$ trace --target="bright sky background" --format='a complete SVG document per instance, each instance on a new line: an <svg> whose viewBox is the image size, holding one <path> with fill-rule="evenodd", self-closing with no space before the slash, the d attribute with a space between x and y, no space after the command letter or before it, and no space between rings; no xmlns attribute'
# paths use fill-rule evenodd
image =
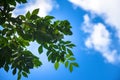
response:
<svg viewBox="0 0 120 80"><path fill-rule="evenodd" d="M65 38L72 41L77 46L71 51L73 51L77 60L75 60L79 63L80 67L78 68L74 68L74 70L71 74L63 65L60 65L60 67L57 71L54 69L54 65L48 62L47 63L47 58L44 53L40 56L37 49L39 45L35 43L31 43L31 47L27 47L35 54L38 55L43 63L43 65L39 68L31 70L31 73L28 78L26 78L22 77L22 80L120 80L120 46L120 11L119 6L120 0L28 0L28 3L23 5L18 5L16 9L13 13L14 15L12 16L15 16L19 14L24 14L29 10L31 11L37 8L40 8L40 11L39 16L51 15L55 17L56 20L69 20L72 26L73 35L70 37ZM0 69L0 80L16 80L16 76L17 75L13 76L11 71L10 70L7 74L3 69Z"/></svg>

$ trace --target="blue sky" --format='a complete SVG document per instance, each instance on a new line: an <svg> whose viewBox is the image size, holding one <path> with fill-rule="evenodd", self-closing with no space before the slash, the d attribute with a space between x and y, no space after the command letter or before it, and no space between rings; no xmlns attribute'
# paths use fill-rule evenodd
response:
<svg viewBox="0 0 120 80"><path fill-rule="evenodd" d="M23 14L27 12L29 10L31 11L36 8L40 8L40 11L39 16L51 15L55 17L56 20L69 20L72 26L73 35L68 37L65 37L66 40L71 40L77 46L72 50L74 53L76 58L76 62L78 62L80 66L79 68L74 68L74 70L71 74L63 65L60 65L60 67L57 71L54 69L54 65L50 63L47 61L47 57L45 55L45 50L42 55L38 55L37 49L39 45L35 43L31 43L31 46L27 47L36 55L39 56L43 64L40 68L35 69L31 70L31 73L28 78L26 78L22 77L22 80L120 80L120 56L119 52L120 40L120 18L119 14L120 14L119 6L120 0L70 0L29 0L27 4L23 5L19 5L13 13L14 15L12 16L15 16L19 14ZM0 69L0 80L15 80L17 75L13 76L11 71L10 70L7 74L3 69Z"/></svg>

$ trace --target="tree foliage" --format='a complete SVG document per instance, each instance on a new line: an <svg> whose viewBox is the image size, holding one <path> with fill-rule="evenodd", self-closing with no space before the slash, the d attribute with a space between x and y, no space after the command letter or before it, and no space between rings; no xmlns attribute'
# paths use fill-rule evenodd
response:
<svg viewBox="0 0 120 80"><path fill-rule="evenodd" d="M78 67L78 65L75 61L74 63L75 59L74 56L71 50L75 45L70 42L72 41L65 41L63 40L65 35L72 35L70 23L66 20L60 21L59 20L53 21L54 17L53 16L49 16L41 17L37 15L39 11L39 9L35 9L34 11L30 13L29 11L24 15L18 15L17 17L13 17L12 15L12 11L15 9L16 3L23 3L21 4L28 2L25 0L0 0L0 27L1 25L2 29L0 29L0 68L5 68L3 69L7 72L10 70L8 69L12 69L12 73L13 75L18 74L18 79L16 80L20 80L21 78L21 76L28 77L29 72L30 74L30 69L33 69L34 67L38 67L42 65L42 63L40 60L40 59L27 49L27 46L29 46L29 43L35 41L40 45L38 49L39 54L42 54L44 48L45 49L47 50L46 56L47 55L49 61L53 63L56 70L57 70L60 64L60 63L64 64L67 69L68 67L71 73L72 71L74 66L77 67Z"/></svg>

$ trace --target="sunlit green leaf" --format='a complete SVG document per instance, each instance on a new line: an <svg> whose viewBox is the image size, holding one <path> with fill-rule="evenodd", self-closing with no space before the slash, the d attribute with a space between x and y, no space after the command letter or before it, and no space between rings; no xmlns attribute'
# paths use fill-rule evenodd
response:
<svg viewBox="0 0 120 80"><path fill-rule="evenodd" d="M67 68L69 63L67 60L65 63L65 67Z"/></svg>
<svg viewBox="0 0 120 80"><path fill-rule="evenodd" d="M30 17L30 12L28 11L26 15L26 18L29 19Z"/></svg>
<svg viewBox="0 0 120 80"><path fill-rule="evenodd" d="M33 62L35 67L38 67L42 65L42 63L38 60L40 59L34 59Z"/></svg>
<svg viewBox="0 0 120 80"><path fill-rule="evenodd" d="M47 16L44 18L49 19L54 19L54 17L52 16Z"/></svg>
<svg viewBox="0 0 120 80"><path fill-rule="evenodd" d="M73 70L73 65L71 63L69 67L70 72L74 71Z"/></svg>
<svg viewBox="0 0 120 80"><path fill-rule="evenodd" d="M74 62L72 63L75 67L79 67L78 63Z"/></svg>
<svg viewBox="0 0 120 80"><path fill-rule="evenodd" d="M70 58L67 59L70 60L72 61L77 59L73 58L75 57L70 57Z"/></svg>
<svg viewBox="0 0 120 80"><path fill-rule="evenodd" d="M59 68L59 62L55 62L54 66L56 70Z"/></svg>
<svg viewBox="0 0 120 80"><path fill-rule="evenodd" d="M66 58L68 58L72 56L70 54L66 54Z"/></svg>
<svg viewBox="0 0 120 80"><path fill-rule="evenodd" d="M39 11L39 9L35 9L32 13L32 15L37 15Z"/></svg>

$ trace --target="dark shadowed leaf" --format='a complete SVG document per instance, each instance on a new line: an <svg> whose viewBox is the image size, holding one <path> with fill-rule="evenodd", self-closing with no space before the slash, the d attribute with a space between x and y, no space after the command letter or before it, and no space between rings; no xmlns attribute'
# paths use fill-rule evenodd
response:
<svg viewBox="0 0 120 80"><path fill-rule="evenodd" d="M72 42L70 41L66 41L65 44L70 44Z"/></svg>
<svg viewBox="0 0 120 80"><path fill-rule="evenodd" d="M40 55L43 51L43 47L41 46L39 46L38 50Z"/></svg>
<svg viewBox="0 0 120 80"><path fill-rule="evenodd" d="M51 52L49 49L46 54L48 56Z"/></svg>
<svg viewBox="0 0 120 80"><path fill-rule="evenodd" d="M26 19L25 16L21 15L20 16L22 20L25 20Z"/></svg>
<svg viewBox="0 0 120 80"><path fill-rule="evenodd" d="M9 68L10 67L6 64L4 67L5 71L8 72Z"/></svg>
<svg viewBox="0 0 120 80"><path fill-rule="evenodd" d="M70 48L72 48L76 46L73 44L67 44L69 45L65 45L68 46Z"/></svg>
<svg viewBox="0 0 120 80"><path fill-rule="evenodd" d="M27 73L23 72L22 71L22 75L25 77L28 77Z"/></svg>
<svg viewBox="0 0 120 80"><path fill-rule="evenodd" d="M58 49L58 46L57 45L53 45L54 48L57 49Z"/></svg>
<svg viewBox="0 0 120 80"><path fill-rule="evenodd" d="M62 44L62 48L65 52L66 51L66 47L63 45Z"/></svg>
<svg viewBox="0 0 120 80"><path fill-rule="evenodd" d="M26 67L22 70L25 71L26 73L30 73L30 72L28 67Z"/></svg>
<svg viewBox="0 0 120 80"><path fill-rule="evenodd" d="M50 61L52 59L52 55L51 53L48 57L48 61Z"/></svg>
<svg viewBox="0 0 120 80"><path fill-rule="evenodd" d="M17 70L16 69L15 67L14 70L12 72L13 75L15 75Z"/></svg>
<svg viewBox="0 0 120 80"><path fill-rule="evenodd" d="M67 49L68 54L73 55L72 51L69 49Z"/></svg>
<svg viewBox="0 0 120 80"><path fill-rule="evenodd" d="M18 73L18 77L17 80L20 80L21 79L21 75L22 74Z"/></svg>

